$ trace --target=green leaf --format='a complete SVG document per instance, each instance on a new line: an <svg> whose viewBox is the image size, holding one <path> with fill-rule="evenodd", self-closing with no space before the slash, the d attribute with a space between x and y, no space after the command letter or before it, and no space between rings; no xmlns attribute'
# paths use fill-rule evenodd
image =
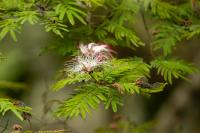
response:
<svg viewBox="0 0 200 133"><path fill-rule="evenodd" d="M172 53L172 49L173 51L176 47L177 43L181 41L183 38L184 33L185 35L185 31L184 27L173 24L165 23L157 25L156 25L154 29L156 32L156 34L154 34L153 43L153 49L156 50L160 50L160 48L163 52L164 56L166 56Z"/></svg>
<svg viewBox="0 0 200 133"><path fill-rule="evenodd" d="M188 28L188 31L184 34L184 38L185 36L188 40L189 39L195 36L199 36L200 34L200 25L196 24L192 24L194 25L190 25Z"/></svg>
<svg viewBox="0 0 200 133"><path fill-rule="evenodd" d="M16 33L19 32L19 31L21 28L18 22L14 19L8 19L0 21L0 30L1 28L0 35L0 40L2 40L9 32L14 41L17 41Z"/></svg>
<svg viewBox="0 0 200 133"><path fill-rule="evenodd" d="M105 25L105 30L106 30L111 33L113 33L116 39L118 40L122 40L126 39L127 40L127 44L131 43L132 44L137 47L146 45L141 41L139 37L137 37L137 36L133 30L129 29L124 26L120 25L119 23L113 22L111 21L106 27ZM131 45L127 45L131 47L133 46Z"/></svg>
<svg viewBox="0 0 200 133"><path fill-rule="evenodd" d="M86 23L83 17L87 15L86 14L85 12L81 10L80 6L75 2L67 2L67 1L61 4L58 4L55 9L56 14L58 15L60 20L63 21L66 14L68 21L69 19L69 21L73 26L75 23L75 19L73 18L77 18L81 23L86 24Z"/></svg>
<svg viewBox="0 0 200 133"><path fill-rule="evenodd" d="M56 113L58 117L59 116L63 116L67 118L75 117L79 115L83 118L85 119L86 118L86 114L91 112L91 108L96 109L97 109L98 105L102 99L103 101L106 96L106 94L108 91L103 88L100 87L95 85L96 84L88 84L86 85L85 85L76 89L76 94L72 97L64 102L65 103L61 105Z"/></svg>
<svg viewBox="0 0 200 133"><path fill-rule="evenodd" d="M105 0L81 0L79 1L84 2L84 5L85 3L88 7L99 6L103 6L103 4Z"/></svg>
<svg viewBox="0 0 200 133"><path fill-rule="evenodd" d="M169 3L171 2L167 2L160 0L142 0L144 7L147 10L145 11L149 11L154 15L161 18L162 19L168 19L181 21L183 17L184 18L189 18L191 12L189 12L187 8L179 4L177 7L176 5Z"/></svg>
<svg viewBox="0 0 200 133"><path fill-rule="evenodd" d="M5 113L9 111L13 112L16 116L17 117L21 120L23 120L23 116L22 118L21 113L26 112L26 113L30 113L31 109L31 108L24 106L20 106L14 105L12 101L8 99L2 98L0 98L0 115L5 115Z"/></svg>
<svg viewBox="0 0 200 133"><path fill-rule="evenodd" d="M64 86L77 83L80 82L82 82L84 79L85 82L90 80L91 78L89 74L81 73L83 74L74 74L70 75L64 79L61 80L55 83L52 88L53 88L53 90L57 91L63 88Z"/></svg>
<svg viewBox="0 0 200 133"><path fill-rule="evenodd" d="M56 17L53 21L49 20L46 20L41 24L44 25L46 32L50 32L51 31L57 35L59 35L62 39L64 37L62 33L60 32L62 31L69 32L68 28L67 30L67 25L62 24L62 21L57 20L57 19Z"/></svg>
<svg viewBox="0 0 200 133"><path fill-rule="evenodd" d="M185 75L195 73L193 72L198 72L199 70L193 65L189 63L185 62L181 60L174 59L170 59L158 58L160 59L155 59L155 60L151 62L151 67L156 68L158 70L157 73L164 77L164 80L170 82L168 83L172 84L172 77L177 78L185 78Z"/></svg>
<svg viewBox="0 0 200 133"><path fill-rule="evenodd" d="M36 24L39 20L39 13L36 11L21 11L23 12L18 12L14 15L19 18L16 20L22 24L25 24L23 23L28 22L33 25L34 24Z"/></svg>

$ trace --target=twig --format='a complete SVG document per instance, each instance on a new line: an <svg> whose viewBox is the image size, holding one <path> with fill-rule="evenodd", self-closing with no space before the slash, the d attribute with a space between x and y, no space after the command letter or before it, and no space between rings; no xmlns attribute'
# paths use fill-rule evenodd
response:
<svg viewBox="0 0 200 133"><path fill-rule="evenodd" d="M29 125L30 130L33 130L32 125L30 120L27 120Z"/></svg>
<svg viewBox="0 0 200 133"><path fill-rule="evenodd" d="M152 58L156 57L155 56L153 52L153 49L151 41L152 41L150 32L148 27L147 24L145 17L144 12L142 9L140 12L144 26L148 39L149 47L149 51Z"/></svg>

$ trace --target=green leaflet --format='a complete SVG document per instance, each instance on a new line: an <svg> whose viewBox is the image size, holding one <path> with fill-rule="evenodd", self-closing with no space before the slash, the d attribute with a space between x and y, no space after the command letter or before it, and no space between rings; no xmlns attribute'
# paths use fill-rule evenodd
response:
<svg viewBox="0 0 200 133"><path fill-rule="evenodd" d="M92 73L77 73L73 74L73 73L69 76L57 82L54 86L54 90L58 90L62 88L66 85L75 84L83 80L86 81L81 83L75 90L74 95L70 98L65 101L63 105L62 103L56 112L57 116L62 116L68 118L77 117L75 116L80 116L86 119L87 113L91 114L91 109L97 109L100 103L103 103L106 109L112 108L113 112L117 112L118 108L123 105L123 94L128 94L132 95L134 94L149 95L153 93L159 92L163 90L166 84L164 83L160 83L159 86L150 89L146 88L142 88L138 87L135 83L136 80L142 77L149 77L150 66L142 61L142 59L138 58L132 58L128 59L114 59L107 64L103 65L99 68L95 69Z"/></svg>
<svg viewBox="0 0 200 133"><path fill-rule="evenodd" d="M23 117L21 115L22 112L25 112L30 113L31 110L32 109L26 106L24 107L14 105L12 101L11 103L11 100L3 98L0 98L0 115L3 115L4 116L6 112L10 111L14 113L20 120L23 120Z"/></svg>
<svg viewBox="0 0 200 133"><path fill-rule="evenodd" d="M77 73L76 74L72 74L67 77L68 78L61 79L61 80L57 82L52 86L53 90L57 91L61 89L67 85L74 84L80 82L85 81L85 82L91 79L91 76L89 74L81 73L83 74Z"/></svg>
<svg viewBox="0 0 200 133"><path fill-rule="evenodd" d="M194 73L195 72L199 71L195 66L191 64L181 60L175 59L170 59L158 58L160 59L155 59L155 60L151 62L151 67L155 68L157 69L157 73L164 77L164 80L170 82L168 83L172 84L172 80L173 76L175 78L181 78L186 79L185 76L185 75Z"/></svg>
<svg viewBox="0 0 200 133"><path fill-rule="evenodd" d="M74 1L70 2L66 2L61 4L58 4L55 8L56 15L57 14L59 15L59 19L62 20L64 19L65 15L66 15L70 23L73 25L75 24L75 22L74 18L78 19L78 20L84 24L86 24L85 20L84 20L83 16L86 16L86 13L80 9L79 10L79 5Z"/></svg>
<svg viewBox="0 0 200 133"><path fill-rule="evenodd" d="M8 19L0 21L0 31L1 29L0 34L0 40L1 40L9 33L14 41L17 41L16 33L20 33L19 32L21 28L20 25L17 21L16 19Z"/></svg>
<svg viewBox="0 0 200 133"><path fill-rule="evenodd" d="M91 108L93 109L97 109L100 102L102 102L106 105L105 106L106 109L112 106L114 112L115 111L116 113L117 109L117 106L122 104L121 101L121 99L119 94L120 93L115 90L110 89L106 87L97 85L93 83L89 83L91 84L84 85L76 89L76 93L69 99L65 101L63 105L60 106L57 112L56 111L57 116L63 116L67 118L70 118L75 117L80 115L81 117L85 119L87 113L91 114Z"/></svg>
<svg viewBox="0 0 200 133"><path fill-rule="evenodd" d="M164 23L156 25L154 29L157 33L153 36L153 42L152 42L154 50L162 50L164 56L170 55L174 49L175 49L177 44L182 40L184 35L186 31L185 32L184 26L180 26L173 24L167 23Z"/></svg>

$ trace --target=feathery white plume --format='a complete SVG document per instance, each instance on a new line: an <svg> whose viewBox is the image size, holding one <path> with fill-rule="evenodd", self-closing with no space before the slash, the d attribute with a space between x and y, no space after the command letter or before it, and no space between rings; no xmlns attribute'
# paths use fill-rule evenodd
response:
<svg viewBox="0 0 200 133"><path fill-rule="evenodd" d="M65 65L71 73L72 72L80 72L82 73L89 72L93 71L96 67L102 65L102 64L106 64L108 60L110 60L112 57L112 53L116 53L107 45L103 44L91 43L87 44L89 45L82 45L84 44L79 45L80 50L81 54L81 55L78 56L69 61L67 61Z"/></svg>
<svg viewBox="0 0 200 133"><path fill-rule="evenodd" d="M99 61L98 58L94 57L86 56L78 56L73 59L67 62L66 62L65 66L67 67L70 72L89 72L93 71L96 67L106 63L105 61Z"/></svg>
<svg viewBox="0 0 200 133"><path fill-rule="evenodd" d="M91 43L87 44L89 45L85 45L81 44L79 47L82 54L86 56L90 55L95 56L97 54L102 53L106 54L105 53L109 55L109 57L112 53L116 53L107 45L103 44Z"/></svg>

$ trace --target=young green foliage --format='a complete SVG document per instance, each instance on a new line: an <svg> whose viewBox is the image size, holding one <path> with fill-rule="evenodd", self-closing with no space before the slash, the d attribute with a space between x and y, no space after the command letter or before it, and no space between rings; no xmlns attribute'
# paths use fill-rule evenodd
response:
<svg viewBox="0 0 200 133"><path fill-rule="evenodd" d="M81 86L76 89L75 90L76 93L69 99L65 101L63 105L60 106L57 112L57 115L60 116L64 116L67 118L75 117L76 116L80 115L83 117L81 118L86 118L86 114L91 112L90 108L95 109L97 109L100 102L103 102L105 104L105 108L108 109L111 105L115 112L117 111L117 107L118 105L122 105L122 102L119 94L120 93L115 90L110 89L110 88L92 83L90 83Z"/></svg>
<svg viewBox="0 0 200 133"><path fill-rule="evenodd" d="M132 94L136 94L134 93L138 94L142 94L147 96L152 93L155 93L163 91L164 87L165 87L166 83L158 83L156 87L155 85L155 87L150 89L148 88L144 88L140 89L142 88L136 85L138 84L134 83L127 83L121 82L123 83L117 83L121 88L120 92L121 91L122 92L126 92Z"/></svg>
<svg viewBox="0 0 200 133"><path fill-rule="evenodd" d="M23 23L28 22L33 25L34 24L38 23L39 19L39 13L36 11L21 11L23 12L16 13L15 16L19 18L16 20L20 22L20 24L25 24Z"/></svg>
<svg viewBox="0 0 200 133"><path fill-rule="evenodd" d="M112 109L115 113L118 109L118 106L122 105L123 94L127 94L134 95L132 94L151 95L149 94L162 91L165 86L165 83L160 83L157 87L151 88L144 88L139 86L135 83L139 78L144 77L149 77L149 70L150 66L142 61L142 59L138 58L133 59L114 59L99 68L94 69L93 73L71 73L65 78L59 81L53 86L54 90L58 90L62 88L66 85L68 85L80 82L79 87L75 90L75 94L69 99L64 102L59 108L57 112L57 116L63 116L67 118L75 117L79 115L86 119L86 113L91 113L90 109L96 109L101 102L105 105L105 110L112 106Z"/></svg>
<svg viewBox="0 0 200 133"><path fill-rule="evenodd" d="M105 81L108 83L112 83L118 81L125 82L132 82L138 79L138 78L145 77L149 77L149 74L150 70L149 71L150 66L147 64L143 62L141 58L131 58L129 59L114 59L107 65L106 65L102 68L103 70L99 72L96 72L92 74L96 81Z"/></svg>
<svg viewBox="0 0 200 133"><path fill-rule="evenodd" d="M152 68L156 68L157 69L157 73L164 77L164 80L170 82L168 83L172 84L172 80L173 76L175 78L179 78L188 79L184 75L191 74L198 71L198 69L193 65L184 61L176 59L169 59L159 58L154 60L151 63Z"/></svg>
<svg viewBox="0 0 200 133"><path fill-rule="evenodd" d="M112 10L113 14L110 20L106 18L99 27L95 29L95 33L99 40L106 43L113 44L113 45L116 44L116 41L120 41L124 40L127 46L131 47L135 46L137 47L146 45L141 41L141 40L136 34L133 29L131 29L127 27L127 23L131 23L134 18L133 16L139 11L139 5L136 1L128 0L123 0L119 2L110 0L106 1L105 0L105 5ZM109 34L111 34L115 37L114 38L108 37ZM120 44L123 45L125 44Z"/></svg>
<svg viewBox="0 0 200 133"><path fill-rule="evenodd" d="M142 42L141 41L136 35L135 32L129 29L124 26L119 24L120 23L113 22L111 21L106 27L105 25L105 29L109 32L113 34L114 34L115 38L115 39L120 40L126 40L126 43L129 44L130 47L132 46L130 44L132 44L137 47L142 46L144 46L144 43Z"/></svg>
<svg viewBox="0 0 200 133"><path fill-rule="evenodd" d="M17 41L16 33L20 31L22 26L25 22L27 22L33 25L34 24L39 24L44 25L46 33L47 32L52 31L52 32L61 37L63 37L63 31L70 31L66 28L68 27L66 22L69 21L73 26L75 23L75 18L81 22L81 23L86 24L85 18L86 14L81 6L78 2L74 0L70 0L63 2L58 0L54 1L47 1L27 0L28 1L19 0L9 1L11 0L7 1L1 1L0 4L0 11L2 11L3 12L1 16L0 23L0 30L1 28L0 36L0 40L2 40L9 32L13 40Z"/></svg>
<svg viewBox="0 0 200 133"><path fill-rule="evenodd" d="M4 98L0 98L0 115L3 115L4 116L6 112L10 111L14 113L20 120L23 120L23 118L21 114L21 113L26 112L26 113L30 113L31 110L32 109L26 106L20 106L14 105L14 104L11 100Z"/></svg>
<svg viewBox="0 0 200 133"><path fill-rule="evenodd" d="M153 52L161 49L165 57L171 57L173 51L178 43L185 39L192 39L200 34L200 27L198 24L198 18L193 12L189 1L184 1L178 3L177 1L155 0L63 0L2 0L0 3L0 41L9 33L13 39L17 41L16 33L20 32L22 26L26 23L43 25L46 32L52 32L62 38L58 41L54 38L58 42L52 44L49 49L53 49L55 53L59 53L62 55L75 55L74 48L78 42L97 42L126 47L130 48L135 47L146 46L149 50ZM185 78L186 75L198 71L194 66L181 60L160 58L156 54L149 58L150 65L146 63L140 58L116 59L110 60L91 71L82 71L74 72L64 69L64 78L54 84L53 88L57 91L69 85L80 85L75 90L74 94L71 98L64 101L57 111L57 116L63 116L67 118L71 118L79 115L85 118L87 113L92 109L96 109L100 103L104 104L107 110L110 106L115 113L123 102L123 96L126 94L130 95L137 94L148 96L152 93L161 92L167 83L149 83L146 81L138 82L139 79L146 78L151 78L150 72L152 68L156 68L158 74L164 77L164 80L172 84L172 78ZM149 36L148 43L145 45L140 37L136 33L134 22L144 23L144 28ZM162 24L156 25L154 34L152 35L148 27L154 26L158 22ZM0 105L3 114L10 108L3 106ZM8 100L6 105L11 106ZM153 21L148 23L147 19ZM20 117L18 112L17 116ZM140 18L142 13L142 19Z"/></svg>
<svg viewBox="0 0 200 133"><path fill-rule="evenodd" d="M89 7L96 6L103 6L105 0L80 0L78 1L82 2Z"/></svg>
<svg viewBox="0 0 200 133"><path fill-rule="evenodd" d="M171 4L173 3L162 1L164 0L141 0L143 3L145 9L150 11L154 16L159 17L162 19L168 19L173 21L174 18L174 21L181 21L183 17L188 17L190 16L190 12L188 12L187 7L181 7L180 5L178 6Z"/></svg>
<svg viewBox="0 0 200 133"><path fill-rule="evenodd" d="M192 24L194 25L190 25L188 28L188 31L186 32L184 36L188 39L189 39L195 36L199 36L200 34L200 25L198 24Z"/></svg>
<svg viewBox="0 0 200 133"><path fill-rule="evenodd" d="M66 25L62 24L62 21L60 21L56 19L52 20L47 20L40 24L44 25L45 31L48 32L52 31L54 33L62 38L64 37L62 33L62 31L70 32L68 31L70 30L68 30Z"/></svg>
<svg viewBox="0 0 200 133"><path fill-rule="evenodd" d="M154 29L156 33L154 34L154 38L153 42L154 50L157 50L162 49L164 56L166 56L172 53L173 49L175 49L177 44L177 43L181 41L185 32L185 30L183 26L182 27L174 24L166 23L164 23L160 25L156 25L156 27Z"/></svg>
<svg viewBox="0 0 200 133"><path fill-rule="evenodd" d="M68 19L71 24L74 25L75 23L75 18L77 19L84 24L86 24L85 20L84 20L83 16L86 16L86 13L79 9L79 6L76 1L70 0L72 1L67 1L63 3L58 4L55 8L55 12L59 17L60 20L64 20L64 18L66 15Z"/></svg>
<svg viewBox="0 0 200 133"><path fill-rule="evenodd" d="M66 77L68 78L62 79L60 80L53 85L53 89L56 91L60 90L61 89L67 85L73 84L84 81L88 81L92 78L91 77L89 74L81 73L82 74L78 73L72 73L74 74L70 74Z"/></svg>
<svg viewBox="0 0 200 133"><path fill-rule="evenodd" d="M17 41L16 33L20 33L19 32L21 28L20 29L20 24L18 23L16 19L5 19L7 20L0 21L0 31L1 29L0 34L0 40L1 40L9 33L13 39L13 40Z"/></svg>

